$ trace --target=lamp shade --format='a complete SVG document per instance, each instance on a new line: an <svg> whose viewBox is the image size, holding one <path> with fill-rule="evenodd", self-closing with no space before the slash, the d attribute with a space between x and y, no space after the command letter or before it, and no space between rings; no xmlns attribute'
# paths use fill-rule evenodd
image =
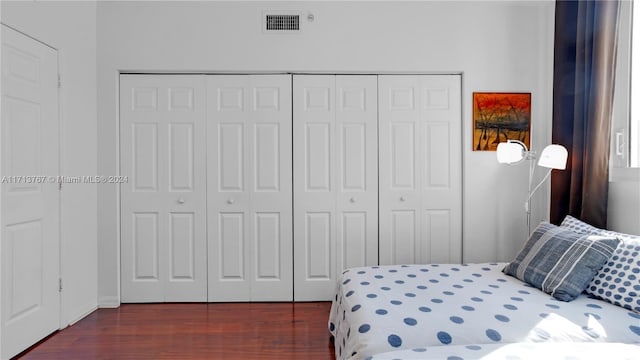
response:
<svg viewBox="0 0 640 360"><path fill-rule="evenodd" d="M539 158L538 162L538 166L546 167L547 168L564 170L566 167L568 152L566 148L560 145L552 144L544 148Z"/></svg>
<svg viewBox="0 0 640 360"><path fill-rule="evenodd" d="M513 164L521 161L525 158L525 154L527 150L525 145L518 141L509 140L508 142L504 143L499 143L496 150L497 162L502 163Z"/></svg>

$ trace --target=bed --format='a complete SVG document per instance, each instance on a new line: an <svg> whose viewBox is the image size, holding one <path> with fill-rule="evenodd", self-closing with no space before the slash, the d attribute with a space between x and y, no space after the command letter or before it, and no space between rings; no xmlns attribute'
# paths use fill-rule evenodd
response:
<svg viewBox="0 0 640 360"><path fill-rule="evenodd" d="M538 359L546 351L557 355L566 353L566 358L582 359L586 353L595 358L597 354L614 354L621 359L640 359L640 313L633 307L625 308L583 293L570 301L562 301L528 283L502 272L507 263L486 263L482 264L443 264L375 266L346 269L339 279L329 318L329 330L334 339L336 359L435 359L506 358L530 358L533 348ZM634 274L632 287L640 285ZM556 357L544 356L548 360Z"/></svg>

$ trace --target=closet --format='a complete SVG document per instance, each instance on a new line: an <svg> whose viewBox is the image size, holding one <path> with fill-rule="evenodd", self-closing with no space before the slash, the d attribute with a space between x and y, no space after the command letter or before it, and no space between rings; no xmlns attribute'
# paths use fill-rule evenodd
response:
<svg viewBox="0 0 640 360"><path fill-rule="evenodd" d="M120 100L120 175L129 177L129 182L121 185L121 276L122 302L200 301L312 301L331 299L337 276L344 268L381 264L461 261L461 77L457 75L121 75Z"/></svg>

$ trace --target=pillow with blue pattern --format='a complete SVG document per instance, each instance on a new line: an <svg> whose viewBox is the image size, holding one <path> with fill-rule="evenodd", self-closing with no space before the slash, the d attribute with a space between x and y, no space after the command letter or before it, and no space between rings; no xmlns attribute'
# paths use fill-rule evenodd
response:
<svg viewBox="0 0 640 360"><path fill-rule="evenodd" d="M534 231L514 261L510 262L503 270L505 274L513 276L545 292L562 301L571 301L581 294L593 278L596 273L607 261L615 250L619 242L618 238L587 234L579 234L565 227L559 227L543 221Z"/></svg>
<svg viewBox="0 0 640 360"><path fill-rule="evenodd" d="M585 290L588 294L621 307L640 313L640 236L621 233L597 228L567 214L560 227L566 227L580 234L591 234L616 237L621 240L613 255L596 274Z"/></svg>

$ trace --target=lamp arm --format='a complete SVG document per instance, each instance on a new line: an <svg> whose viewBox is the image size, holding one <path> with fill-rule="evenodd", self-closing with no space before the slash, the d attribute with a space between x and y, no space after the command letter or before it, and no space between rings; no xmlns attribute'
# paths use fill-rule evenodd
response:
<svg viewBox="0 0 640 360"><path fill-rule="evenodd" d="M527 199L525 203L525 209L527 217L527 222L528 236L532 235L531 234L531 213L530 200L534 194L547 179L551 173L551 169L549 169L543 179L531 190L532 178L533 174L533 170L531 170L529 180L529 193ZM532 168L533 169L533 165Z"/></svg>
<svg viewBox="0 0 640 360"><path fill-rule="evenodd" d="M530 191L527 199L527 203L528 203L534 194L542 185L547 179L550 176L552 169L549 169L544 177L536 186L532 191Z"/></svg>
<svg viewBox="0 0 640 360"><path fill-rule="evenodd" d="M535 171L535 153L531 152L528 152L527 155L528 159L530 160L529 165L528 189L528 195L532 194L532 190L533 178ZM527 199L527 204L529 200L531 196L530 195Z"/></svg>

